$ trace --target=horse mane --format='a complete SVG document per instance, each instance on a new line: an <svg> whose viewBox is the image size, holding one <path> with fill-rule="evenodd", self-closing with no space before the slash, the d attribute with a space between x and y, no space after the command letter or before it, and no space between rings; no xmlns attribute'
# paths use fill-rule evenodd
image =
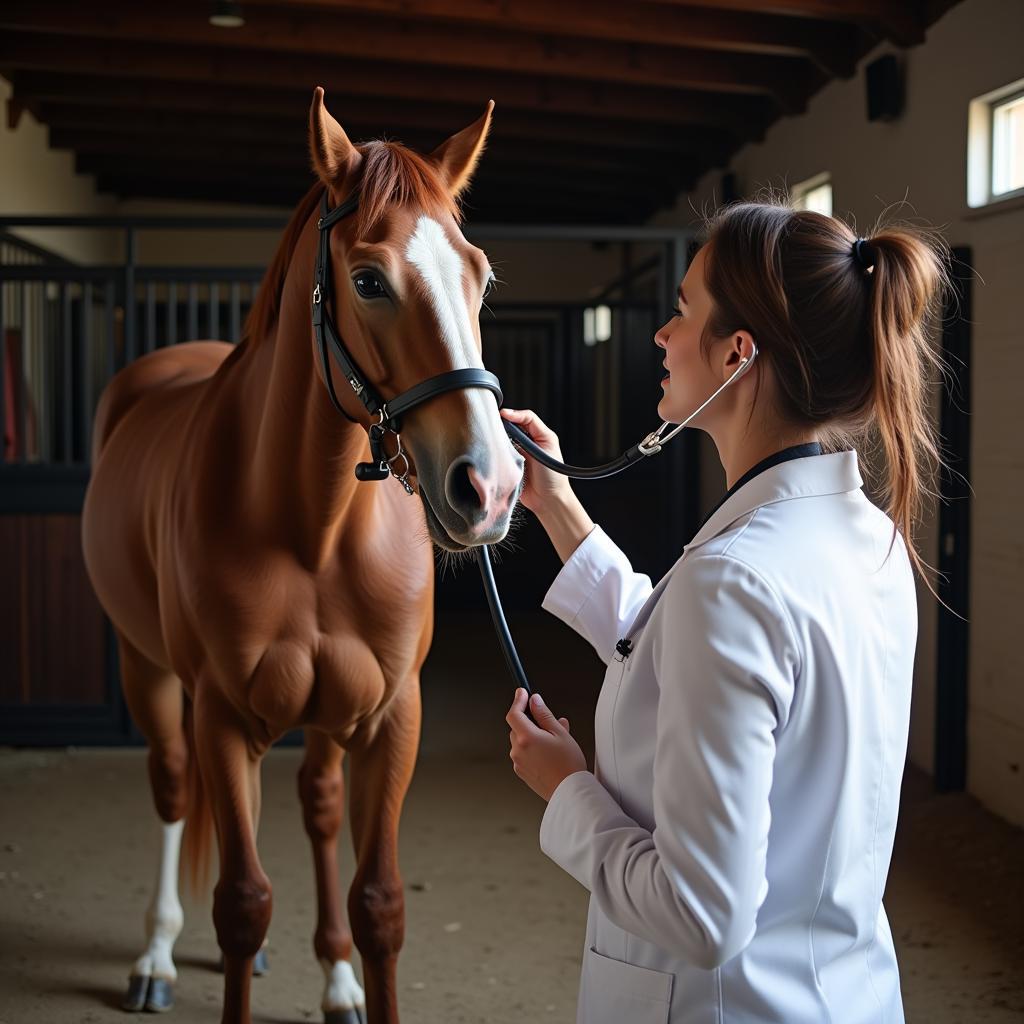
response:
<svg viewBox="0 0 1024 1024"><path fill-rule="evenodd" d="M356 229L358 237L364 238L382 218L389 207L416 204L433 216L452 215L459 223L461 214L457 199L451 194L437 168L431 161L397 142L375 140L356 147L363 156L361 180L357 186L360 192ZM300 201L286 227L245 322L243 340L267 336L278 320L284 283L298 239L321 199L323 192L323 184L317 181Z"/></svg>

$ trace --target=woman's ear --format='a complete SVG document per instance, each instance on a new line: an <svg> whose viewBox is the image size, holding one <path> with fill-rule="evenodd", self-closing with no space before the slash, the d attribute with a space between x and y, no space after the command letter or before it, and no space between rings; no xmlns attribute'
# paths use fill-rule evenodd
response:
<svg viewBox="0 0 1024 1024"><path fill-rule="evenodd" d="M481 118L466 128L452 136L431 154L452 196L457 198L470 182L485 145L495 101L491 100Z"/></svg>
<svg viewBox="0 0 1024 1024"><path fill-rule="evenodd" d="M309 132L310 150L313 167L323 185L340 187L358 168L362 159L361 155L348 138L341 126L325 107L323 87L317 86L314 92L310 113Z"/></svg>
<svg viewBox="0 0 1024 1024"><path fill-rule="evenodd" d="M754 359L756 352L756 346L752 334L746 330L741 330L733 336L733 346L730 356L730 363L735 356L735 363L732 367L733 371L741 365L745 365Z"/></svg>

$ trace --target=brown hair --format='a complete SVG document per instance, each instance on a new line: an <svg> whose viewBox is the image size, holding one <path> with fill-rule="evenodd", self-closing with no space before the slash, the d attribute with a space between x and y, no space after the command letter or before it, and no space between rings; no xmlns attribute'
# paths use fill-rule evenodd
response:
<svg viewBox="0 0 1024 1024"><path fill-rule="evenodd" d="M943 360L933 349L929 335L948 277L948 248L935 234L905 225L877 225L868 235L870 259L860 262L853 251L857 236L845 222L814 212L796 210L772 196L766 201L736 203L721 209L708 221L705 280L713 305L701 344L706 356L712 339L724 338L744 328L755 337L760 355L773 367L778 406L774 411L787 423L817 427L825 450L834 451L863 446L882 448L886 472L875 482L881 502L895 524L890 553L898 531L903 536L912 564L927 582L926 567L911 541L924 496L933 493L928 483L942 460L929 406L930 370L944 370Z"/></svg>

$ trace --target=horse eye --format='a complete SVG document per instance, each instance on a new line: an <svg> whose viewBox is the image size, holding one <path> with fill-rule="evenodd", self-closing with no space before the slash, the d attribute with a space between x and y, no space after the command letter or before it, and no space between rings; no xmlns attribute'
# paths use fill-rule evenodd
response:
<svg viewBox="0 0 1024 1024"><path fill-rule="evenodd" d="M365 271L359 273L353 280L356 289L359 295L364 298L369 299L383 297L387 294L379 278L375 274Z"/></svg>
<svg viewBox="0 0 1024 1024"><path fill-rule="evenodd" d="M496 283L494 275L490 276L485 283L483 294L483 298L485 299L489 297L493 290Z"/></svg>

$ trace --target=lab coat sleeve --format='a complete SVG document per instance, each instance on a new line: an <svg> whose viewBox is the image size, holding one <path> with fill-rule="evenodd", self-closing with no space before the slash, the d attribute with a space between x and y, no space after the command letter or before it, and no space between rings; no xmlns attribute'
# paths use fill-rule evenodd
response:
<svg viewBox="0 0 1024 1024"><path fill-rule="evenodd" d="M627 557L610 539L600 526L595 526L565 563L543 600L542 607L564 621L592 645L603 662L608 665L614 651L616 642L626 632L653 589L650 577L634 572Z"/></svg>
<svg viewBox="0 0 1024 1024"><path fill-rule="evenodd" d="M548 805L541 826L541 848L592 893L602 911L616 925L709 970L738 955L753 937L757 912L767 893L766 858L776 731L785 726L801 661L790 618L772 588L750 567L725 555L707 555L684 561L670 580L648 627L658 626L652 644L659 691L653 785L654 832L634 822L590 772L577 772L560 783Z"/></svg>

